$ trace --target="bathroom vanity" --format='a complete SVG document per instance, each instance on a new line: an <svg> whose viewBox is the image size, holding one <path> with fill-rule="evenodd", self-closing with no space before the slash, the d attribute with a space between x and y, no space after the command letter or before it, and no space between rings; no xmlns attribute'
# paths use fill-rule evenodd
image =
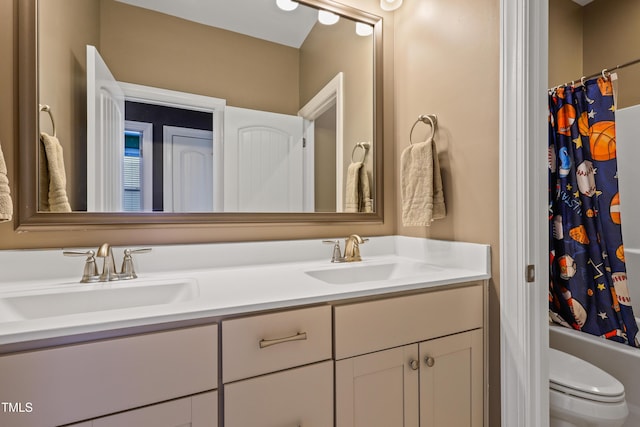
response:
<svg viewBox="0 0 640 427"><path fill-rule="evenodd" d="M13 404L0 413L0 425L23 426L192 426L196 427L271 426L485 426L486 356L486 294L489 275L489 247L482 245L391 236L371 239L362 249L362 263L330 264L327 249L318 240L160 247L136 260L140 278L85 290L89 302L91 293L186 282L189 294L170 302L104 309L43 317L23 310L26 304L43 305L41 296L54 291L75 299L75 285L63 280L15 282L0 289L0 397ZM36 251L0 253L3 262L18 256L26 262L30 256L44 258L55 254ZM129 295L144 301L143 292Z"/></svg>

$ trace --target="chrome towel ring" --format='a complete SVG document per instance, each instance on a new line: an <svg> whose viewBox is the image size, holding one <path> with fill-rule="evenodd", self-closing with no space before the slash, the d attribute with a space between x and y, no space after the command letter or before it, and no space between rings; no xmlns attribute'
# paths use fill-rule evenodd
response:
<svg viewBox="0 0 640 427"><path fill-rule="evenodd" d="M410 133L410 144L413 145L412 139L412 135L416 125L420 122L431 125L431 134L430 139L434 139L437 121L437 116L434 114L430 114L428 115L420 115L416 121L411 128Z"/></svg>
<svg viewBox="0 0 640 427"><path fill-rule="evenodd" d="M352 163L355 163L354 156L356 152L357 148L361 148L363 152L361 161L360 159L359 161L363 163L364 163L368 151L370 147L370 143L368 142L358 142L354 147L352 151L351 158Z"/></svg>
<svg viewBox="0 0 640 427"><path fill-rule="evenodd" d="M53 136L56 137L56 127L53 115L50 106L45 104L39 104L39 111L42 112L42 111L47 112L50 118L52 125Z"/></svg>

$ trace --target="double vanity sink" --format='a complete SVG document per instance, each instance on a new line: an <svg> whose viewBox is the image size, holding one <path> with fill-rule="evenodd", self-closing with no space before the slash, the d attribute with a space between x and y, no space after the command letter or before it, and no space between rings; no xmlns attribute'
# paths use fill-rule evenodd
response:
<svg viewBox="0 0 640 427"><path fill-rule="evenodd" d="M62 257L61 251L14 251L0 252L2 264L18 269L35 263L50 274L48 280L25 272L25 280L14 280L0 285L0 346L70 335L92 333L111 329L146 326L233 314L318 303L440 286L489 278L489 247L482 245L392 236L371 238L362 248L362 262L331 263L327 247L314 240L154 247L151 253L135 258L139 278L107 282L79 283L82 262ZM121 255L114 249L117 258Z"/></svg>
<svg viewBox="0 0 640 427"><path fill-rule="evenodd" d="M339 261L361 257L361 261L332 263L339 251L331 251L319 240L312 240L153 247L150 254L133 257L137 276L114 273L118 280L100 282L93 268L84 270L80 259L63 257L61 251L0 251L0 260L5 278L0 284L0 394L14 405L29 403L32 413L0 413L0 425L35 427L57 425L84 427L135 425L191 425L195 427L221 427L283 425L315 425L343 427L358 425L417 425L422 413L433 414L436 427L454 425L486 425L486 300L490 267L489 246L393 236L370 238L360 252L337 257ZM124 248L112 249L116 262L122 259Z"/></svg>
<svg viewBox="0 0 640 427"><path fill-rule="evenodd" d="M15 321L56 317L76 314L150 306L174 304L196 300L200 297L200 286L198 280L191 278L141 280L102 282L84 284L52 284L50 289L45 290L36 288L28 291L0 297L0 322ZM348 263L338 264L334 267L305 270L302 274L329 285L351 285L364 282L401 281L412 279L422 281L431 274L444 269L424 262L400 259L379 263Z"/></svg>

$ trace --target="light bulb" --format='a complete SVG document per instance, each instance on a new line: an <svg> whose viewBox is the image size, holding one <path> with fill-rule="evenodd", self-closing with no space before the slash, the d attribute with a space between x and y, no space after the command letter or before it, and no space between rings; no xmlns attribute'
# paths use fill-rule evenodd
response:
<svg viewBox="0 0 640 427"><path fill-rule="evenodd" d="M372 34L373 32L373 28L371 25L364 23L360 22L356 22L356 34L360 36L368 36Z"/></svg>
<svg viewBox="0 0 640 427"><path fill-rule="evenodd" d="M296 9L298 7L299 3L295 1L289 0L276 0L276 3L279 8L285 11L292 11Z"/></svg>
<svg viewBox="0 0 640 427"><path fill-rule="evenodd" d="M380 8L386 11L392 11L397 9L402 5L403 1L404 0L380 0Z"/></svg>
<svg viewBox="0 0 640 427"><path fill-rule="evenodd" d="M323 10L319 10L318 13L318 21L323 24L326 25L332 25L338 22L339 20L339 16L329 11Z"/></svg>

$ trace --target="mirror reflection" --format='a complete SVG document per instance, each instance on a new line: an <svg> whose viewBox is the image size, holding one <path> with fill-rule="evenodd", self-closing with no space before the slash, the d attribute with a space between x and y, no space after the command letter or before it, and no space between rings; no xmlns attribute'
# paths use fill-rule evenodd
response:
<svg viewBox="0 0 640 427"><path fill-rule="evenodd" d="M373 212L375 204L373 183L374 85L374 42L370 27L341 16L332 26L318 22L319 10L301 4L293 11L280 10L274 0L195 1L189 2L134 0L47 0L38 3L38 57L39 103L49 109L40 113L41 143L39 177L39 211L134 212Z"/></svg>

